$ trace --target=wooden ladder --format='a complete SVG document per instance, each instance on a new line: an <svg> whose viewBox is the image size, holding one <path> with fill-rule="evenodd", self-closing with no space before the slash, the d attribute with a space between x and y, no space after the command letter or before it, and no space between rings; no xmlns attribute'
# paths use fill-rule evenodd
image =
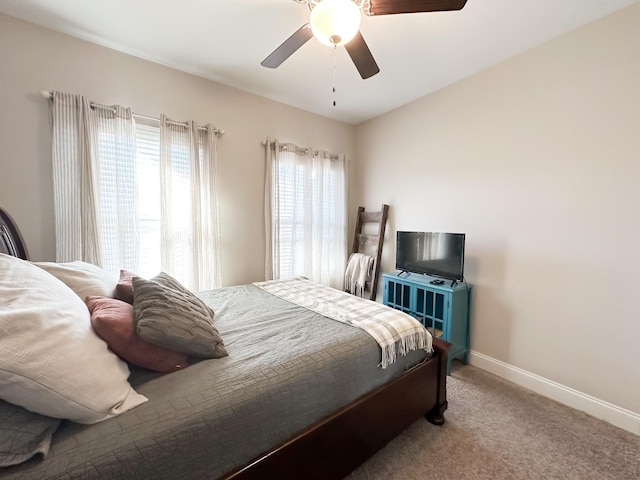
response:
<svg viewBox="0 0 640 480"><path fill-rule="evenodd" d="M368 253L374 257L374 262L373 273L371 277L371 281L366 282L365 287L365 297L367 289L369 292L369 300L375 300L380 272L380 265L389 205L383 204L381 210L376 212L365 212L365 207L359 207L357 216L353 244L351 253ZM377 224L377 233L363 233L365 224Z"/></svg>

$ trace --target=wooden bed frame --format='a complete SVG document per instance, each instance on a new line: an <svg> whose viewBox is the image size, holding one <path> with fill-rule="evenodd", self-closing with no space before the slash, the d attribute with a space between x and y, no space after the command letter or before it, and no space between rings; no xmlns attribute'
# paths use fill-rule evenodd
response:
<svg viewBox="0 0 640 480"><path fill-rule="evenodd" d="M0 207L0 253L4 253L27 260L28 256L25 245L23 241L20 233L15 223L9 214Z"/></svg>
<svg viewBox="0 0 640 480"><path fill-rule="evenodd" d="M319 422L309 427L290 440L268 452L247 466L225 476L225 480L242 480L288 478L327 480L342 479L422 416L435 425L442 425L444 421L444 412L447 408L446 391L446 370L448 351L451 344L439 339L433 339L435 352L433 356L394 380L350 404Z"/></svg>
<svg viewBox="0 0 640 480"><path fill-rule="evenodd" d="M291 478L327 480L342 479L414 422L423 416L434 425L444 424L444 412L447 408L446 389L446 371L449 343L439 339L433 339L434 354L397 378L307 428L288 441L267 452L246 466L224 476L224 480L237 480ZM27 259L27 252L17 227L9 215L0 208L0 252Z"/></svg>

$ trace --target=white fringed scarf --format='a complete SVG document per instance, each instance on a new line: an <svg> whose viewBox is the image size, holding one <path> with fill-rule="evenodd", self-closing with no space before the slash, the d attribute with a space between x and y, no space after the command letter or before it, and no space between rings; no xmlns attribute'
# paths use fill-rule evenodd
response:
<svg viewBox="0 0 640 480"><path fill-rule="evenodd" d="M345 277L344 281L345 285L344 290L356 296L363 297L365 288L365 282L372 277L375 260L371 255L360 253L354 253L350 256L345 273Z"/></svg>

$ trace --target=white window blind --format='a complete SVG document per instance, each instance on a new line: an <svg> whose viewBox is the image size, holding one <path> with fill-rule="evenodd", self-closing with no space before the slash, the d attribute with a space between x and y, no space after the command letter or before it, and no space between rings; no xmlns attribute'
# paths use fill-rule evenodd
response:
<svg viewBox="0 0 640 480"><path fill-rule="evenodd" d="M137 221L139 232L137 272L148 278L158 273L161 268L160 233L160 207L161 203L159 151L160 132L158 127L137 124L136 133L136 157L137 173L136 178L138 197L138 216Z"/></svg>
<svg viewBox="0 0 640 480"><path fill-rule="evenodd" d="M103 133L103 126L99 125L98 150L100 161L99 190L101 219L102 225L101 232L104 261L103 268L116 274L122 267L148 278L160 272L160 221L159 128L155 126L136 124L133 142L114 141L113 136Z"/></svg>

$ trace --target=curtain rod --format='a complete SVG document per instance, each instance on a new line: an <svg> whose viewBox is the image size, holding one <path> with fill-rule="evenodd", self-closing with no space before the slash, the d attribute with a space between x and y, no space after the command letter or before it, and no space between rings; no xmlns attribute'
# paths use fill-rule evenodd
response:
<svg viewBox="0 0 640 480"><path fill-rule="evenodd" d="M161 121L157 118L139 114L132 112L132 116L142 119L150 121L160 122ZM90 106L93 108L98 108L102 109L113 110L112 107L100 104L94 102L90 102ZM41 90L40 94L43 98L50 99L52 98L52 93L46 90ZM183 122L176 122L168 119L167 123L173 125L182 126L187 127L187 124ZM224 135L224 130L214 128L214 134L218 136ZM197 129L206 131L207 127L199 126Z"/></svg>
<svg viewBox="0 0 640 480"><path fill-rule="evenodd" d="M320 150L315 150L307 147L303 148L292 144L296 151L297 152L302 152L306 154L310 152L315 156L319 155ZM340 159L340 155L327 152L331 160L336 160ZM280 150L288 150L288 144L284 143L285 144L280 144ZM262 140L261 143L262 146L267 146L267 140ZM275 143L271 143L271 148L275 148Z"/></svg>

